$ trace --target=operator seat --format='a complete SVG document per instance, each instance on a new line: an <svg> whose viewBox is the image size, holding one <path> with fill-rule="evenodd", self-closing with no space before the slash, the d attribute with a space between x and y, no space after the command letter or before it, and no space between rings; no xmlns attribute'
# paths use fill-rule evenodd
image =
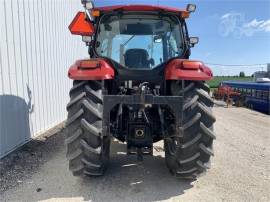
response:
<svg viewBox="0 0 270 202"><path fill-rule="evenodd" d="M125 66L129 68L137 68L150 69L150 65L152 60L147 59L149 58L149 56L147 50L143 49L129 49L125 52L124 56L125 60Z"/></svg>

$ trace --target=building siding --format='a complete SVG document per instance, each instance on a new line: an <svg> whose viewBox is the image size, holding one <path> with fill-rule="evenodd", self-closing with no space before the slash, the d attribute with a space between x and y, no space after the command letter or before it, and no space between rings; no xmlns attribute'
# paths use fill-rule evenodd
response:
<svg viewBox="0 0 270 202"><path fill-rule="evenodd" d="M67 72L68 68L76 59L87 57L87 49L80 37L72 36L68 30L68 26L78 10L83 10L79 0L45 0L41 1L31 0L0 0L0 158L24 143L35 137L42 132L65 120L66 115L66 111L65 107L68 101L68 92L72 83L67 77Z"/></svg>

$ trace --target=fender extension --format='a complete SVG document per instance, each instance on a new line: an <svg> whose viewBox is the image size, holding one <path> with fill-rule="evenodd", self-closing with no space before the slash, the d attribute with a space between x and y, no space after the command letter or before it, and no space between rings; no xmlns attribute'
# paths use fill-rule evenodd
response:
<svg viewBox="0 0 270 202"><path fill-rule="evenodd" d="M92 59L80 60L76 61L74 65L71 66L68 72L68 77L73 80L107 80L114 79L115 73L110 63L103 59L98 58L96 59Z"/></svg>
<svg viewBox="0 0 270 202"><path fill-rule="evenodd" d="M196 61L181 59L174 59L167 64L165 68L165 79L168 80L189 80L202 81L211 80L213 76L211 69L201 62L200 61Z"/></svg>

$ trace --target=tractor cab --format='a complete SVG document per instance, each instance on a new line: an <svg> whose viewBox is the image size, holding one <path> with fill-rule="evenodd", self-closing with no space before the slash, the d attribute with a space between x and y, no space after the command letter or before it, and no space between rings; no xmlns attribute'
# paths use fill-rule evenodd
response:
<svg viewBox="0 0 270 202"><path fill-rule="evenodd" d="M190 52L190 48L199 42L197 37L193 37L189 38L185 20L189 17L190 13L195 11L196 6L189 4L186 10L182 10L173 8L159 6L137 5L115 6L94 8L93 4L88 2L87 0L83 0L83 2L86 12L79 12L69 27L71 33L75 34L82 35L83 39L89 46L89 53L92 58L105 58L122 67L135 70L151 70L165 63L174 58L188 59Z"/></svg>
<svg viewBox="0 0 270 202"><path fill-rule="evenodd" d="M183 20L181 23L180 19L173 15L145 12L134 12L121 13L116 12L115 14L106 14L99 19L97 33L95 37L94 49L97 56L110 59L122 66L131 69L137 69L150 70L158 66L172 58L179 57L185 58L185 52L189 49L185 39L186 37L182 31L182 27L185 26Z"/></svg>

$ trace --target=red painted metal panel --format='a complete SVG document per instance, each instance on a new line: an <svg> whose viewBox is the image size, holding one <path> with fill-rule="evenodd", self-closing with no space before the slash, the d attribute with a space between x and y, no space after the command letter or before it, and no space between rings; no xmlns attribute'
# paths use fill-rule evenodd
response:
<svg viewBox="0 0 270 202"><path fill-rule="evenodd" d="M106 60L102 59L90 59L88 60L77 60L75 64L71 66L68 72L68 75L70 79L77 80L106 80L113 79L115 75L114 69L112 67ZM89 64L88 66L86 65Z"/></svg>
<svg viewBox="0 0 270 202"><path fill-rule="evenodd" d="M208 67L201 62L197 61L193 61L180 59L174 59L166 65L165 72L165 79L168 80L211 80L213 76L212 72L209 67Z"/></svg>
<svg viewBox="0 0 270 202"><path fill-rule="evenodd" d="M185 10L174 8L162 6L143 5L115 5L117 6L112 6L100 7L94 8L97 10L99 10L103 12L108 12L116 10L133 11L164 11L178 13L185 12L189 13Z"/></svg>

